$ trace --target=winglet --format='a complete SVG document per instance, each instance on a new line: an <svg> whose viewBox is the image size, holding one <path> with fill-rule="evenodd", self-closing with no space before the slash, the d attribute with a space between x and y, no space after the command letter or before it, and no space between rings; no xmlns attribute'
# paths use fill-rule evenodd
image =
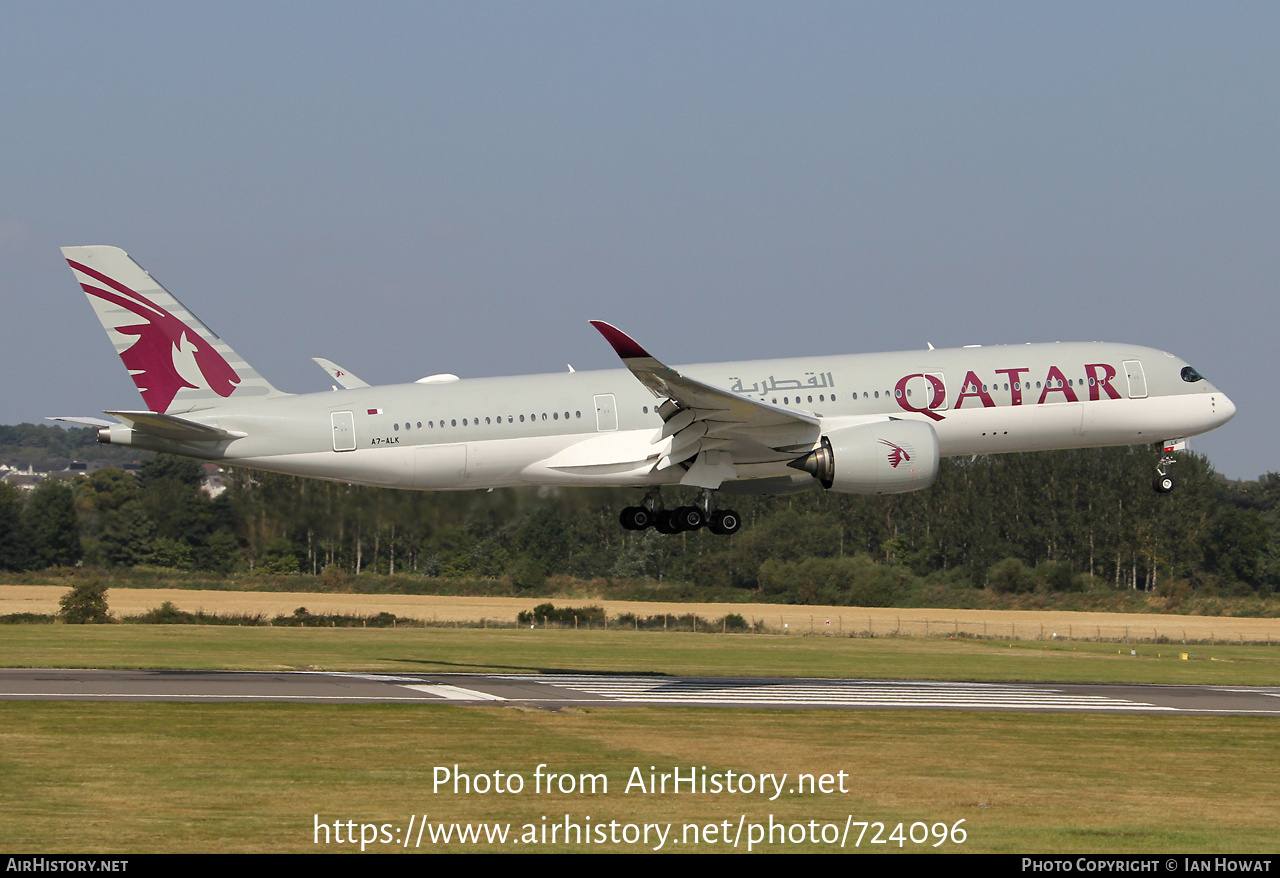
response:
<svg viewBox="0 0 1280 878"><path fill-rule="evenodd" d="M653 358L650 354L628 335L607 322L592 319L591 325L597 329L612 346L621 359L625 360L639 358Z"/></svg>

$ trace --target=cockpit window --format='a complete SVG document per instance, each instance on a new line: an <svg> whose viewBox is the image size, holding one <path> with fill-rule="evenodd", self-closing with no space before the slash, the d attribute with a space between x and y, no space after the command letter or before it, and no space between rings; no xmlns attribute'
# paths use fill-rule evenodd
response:
<svg viewBox="0 0 1280 878"><path fill-rule="evenodd" d="M1198 373L1194 368L1188 365L1181 370L1181 377L1185 382L1192 383L1203 380L1203 376Z"/></svg>

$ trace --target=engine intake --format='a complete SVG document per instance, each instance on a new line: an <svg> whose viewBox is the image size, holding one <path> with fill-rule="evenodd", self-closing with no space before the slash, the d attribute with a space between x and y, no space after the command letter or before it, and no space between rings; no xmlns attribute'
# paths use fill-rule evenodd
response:
<svg viewBox="0 0 1280 878"><path fill-rule="evenodd" d="M827 489L842 493L871 494L903 493L929 487L936 478L940 459L937 435L932 426L923 421L893 420L843 428L824 435L818 448L789 465L794 468L810 473Z"/></svg>

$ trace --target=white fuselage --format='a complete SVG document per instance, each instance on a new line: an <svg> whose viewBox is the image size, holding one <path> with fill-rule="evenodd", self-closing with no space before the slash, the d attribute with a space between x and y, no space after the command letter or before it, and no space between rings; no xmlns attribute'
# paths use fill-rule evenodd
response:
<svg viewBox="0 0 1280 878"><path fill-rule="evenodd" d="M679 483L682 467L656 468L665 443L656 397L626 369L408 384L228 402L217 407L169 413L243 436L219 443L171 441L144 435L111 434L133 445L285 473L368 485L427 490L479 489L526 485L655 485ZM1152 348L1106 343L1067 343L1001 346L678 366L681 374L746 398L815 417L819 425L799 424L779 432L774 441L730 443L736 480L785 476L806 480L788 465L833 430L886 417L925 421L935 429L941 456L948 456L1149 443L1201 433L1227 422L1236 410L1229 399L1204 379L1186 380L1186 362Z"/></svg>

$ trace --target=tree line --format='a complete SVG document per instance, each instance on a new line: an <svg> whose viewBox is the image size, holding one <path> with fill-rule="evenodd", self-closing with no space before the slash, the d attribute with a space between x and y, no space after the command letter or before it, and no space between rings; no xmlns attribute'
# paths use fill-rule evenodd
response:
<svg viewBox="0 0 1280 878"><path fill-rule="evenodd" d="M1161 593L1177 586L1212 594L1267 595L1280 589L1280 474L1271 473L1254 482L1236 483L1219 478L1204 457L1185 454L1173 470L1179 484L1174 494L1158 495L1149 487L1158 452L1137 447L1000 455L945 460L932 489L895 496L837 495L817 489L787 496L731 498L745 525L734 538L701 531L673 536L621 530L617 512L640 498L638 489L530 489L437 493L368 488L245 470L231 470L226 491L214 499L201 492L202 469L193 460L151 455L134 474L110 467L75 480L46 480L29 493L0 484L0 570L24 570L80 564L112 568L148 565L224 575L240 572L379 574L507 581L514 590L540 585L553 576L652 580L761 592L781 600L873 604L888 602L912 578L1009 592L1107 587ZM667 503L674 506L682 491L666 489Z"/></svg>

